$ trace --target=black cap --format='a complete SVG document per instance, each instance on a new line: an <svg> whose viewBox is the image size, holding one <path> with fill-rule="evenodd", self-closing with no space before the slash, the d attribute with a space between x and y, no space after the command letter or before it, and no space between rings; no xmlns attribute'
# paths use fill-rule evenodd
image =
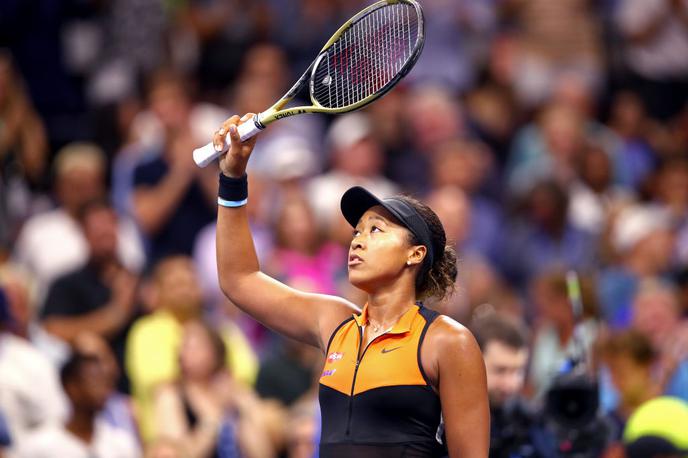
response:
<svg viewBox="0 0 688 458"><path fill-rule="evenodd" d="M629 458L651 458L658 455L678 455L683 456L688 455L688 450L682 450L664 438L656 436L643 436L626 445L626 453Z"/></svg>
<svg viewBox="0 0 688 458"><path fill-rule="evenodd" d="M426 246L428 262L423 264L429 269L432 265L437 254L442 255L445 247L435 246L431 232L426 222L413 206L400 199L394 197L383 199L378 198L365 189L358 185L347 190L342 197L340 206L344 216L351 226L355 227L363 214L372 207L379 205L387 210L403 225L413 233L422 245Z"/></svg>

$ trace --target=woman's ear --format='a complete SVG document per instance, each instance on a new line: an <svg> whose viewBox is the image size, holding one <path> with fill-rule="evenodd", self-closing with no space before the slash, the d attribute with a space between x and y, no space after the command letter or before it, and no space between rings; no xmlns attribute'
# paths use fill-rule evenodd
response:
<svg viewBox="0 0 688 458"><path fill-rule="evenodd" d="M406 263L408 267L409 266L418 265L422 263L427 253L427 248L423 245L418 245L410 248Z"/></svg>

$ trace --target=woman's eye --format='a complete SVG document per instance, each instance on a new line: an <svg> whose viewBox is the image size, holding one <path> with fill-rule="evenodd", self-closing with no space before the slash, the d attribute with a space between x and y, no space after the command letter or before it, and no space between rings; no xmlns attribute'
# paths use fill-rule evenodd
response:
<svg viewBox="0 0 688 458"><path fill-rule="evenodd" d="M355 229L352 233L352 236L355 237L359 235L360 233L360 231L356 230Z"/></svg>
<svg viewBox="0 0 688 458"><path fill-rule="evenodd" d="M381 229L376 226L372 226L371 231L372 232L379 232L380 230Z"/></svg>

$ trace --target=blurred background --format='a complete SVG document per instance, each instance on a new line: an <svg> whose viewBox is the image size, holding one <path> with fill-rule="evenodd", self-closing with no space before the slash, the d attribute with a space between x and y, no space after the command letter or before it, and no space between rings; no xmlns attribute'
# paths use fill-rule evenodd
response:
<svg viewBox="0 0 688 458"><path fill-rule="evenodd" d="M347 283L346 254L352 232L339 213L339 197L351 185L363 185L382 197L403 191L421 198L437 212L460 257L457 294L443 303L426 303L473 329L485 356L492 413L492 457L679 457L688 444L688 352L688 0L423 0L428 38L419 63L399 87L363 111L335 118L313 115L284 119L263 132L250 163L250 219L263 271L299 289L340 295L362 305L365 297ZM0 457L317 457L318 428L317 385L323 357L317 350L281 338L235 309L218 290L215 262L216 165L201 170L192 163L191 150L207 142L226 116L265 110L290 86L337 27L368 2L347 0L0 0ZM565 273L578 272L583 307L580 318L573 314ZM567 372L560 369L572 354L584 363Z"/></svg>

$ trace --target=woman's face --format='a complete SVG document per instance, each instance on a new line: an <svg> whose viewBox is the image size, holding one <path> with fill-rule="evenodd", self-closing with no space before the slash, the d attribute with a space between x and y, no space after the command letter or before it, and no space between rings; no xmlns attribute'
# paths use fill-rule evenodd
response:
<svg viewBox="0 0 688 458"><path fill-rule="evenodd" d="M406 228L398 224L390 212L379 206L375 206L365 212L359 221L354 231L354 236L350 244L348 269L350 283L360 289L370 292L382 286L391 284L402 274L417 247L410 245L410 233Z"/></svg>
<svg viewBox="0 0 688 458"><path fill-rule="evenodd" d="M192 322L186 325L180 351L180 365L185 378L194 380L207 378L214 373L218 365L218 356L212 344L210 337L201 324Z"/></svg>

